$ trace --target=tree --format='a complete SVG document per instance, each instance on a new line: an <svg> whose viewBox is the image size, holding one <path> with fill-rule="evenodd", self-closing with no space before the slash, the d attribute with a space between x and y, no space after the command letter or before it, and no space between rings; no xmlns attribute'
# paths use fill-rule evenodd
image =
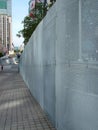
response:
<svg viewBox="0 0 98 130"><path fill-rule="evenodd" d="M26 16L22 22L22 23L24 26L24 28L18 32L17 36L19 37L23 36L24 40L24 44L27 44L28 41L35 29L38 24L38 21L34 20L32 20L32 18L28 16Z"/></svg>
<svg viewBox="0 0 98 130"><path fill-rule="evenodd" d="M33 18L29 16L26 16L22 22L23 26L23 29L18 32L17 36L20 38L22 36L24 39L24 44L28 44L27 43L32 34L35 30L40 21L42 20L44 16L43 15L43 4L41 3L36 3L36 7L33 11L33 12L32 16L33 14Z"/></svg>
<svg viewBox="0 0 98 130"><path fill-rule="evenodd" d="M47 10L48 7L49 9L50 5L46 5L45 3L36 3L35 7L30 14L30 16L26 16L22 22L23 26L23 29L18 32L17 36L20 38L22 36L24 39L24 44L26 45L33 32L34 32L37 26L46 14Z"/></svg>

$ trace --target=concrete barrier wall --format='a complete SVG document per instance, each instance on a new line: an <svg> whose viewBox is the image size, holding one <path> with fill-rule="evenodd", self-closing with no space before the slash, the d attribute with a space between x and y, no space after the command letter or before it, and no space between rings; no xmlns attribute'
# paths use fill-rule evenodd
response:
<svg viewBox="0 0 98 130"><path fill-rule="evenodd" d="M98 23L97 10L98 4L97 0L58 0L55 4L49 11L44 19L39 25L36 30L31 37L22 55L20 65L20 72L24 80L28 86L32 93L43 109L48 115L51 120L58 130L98 130L98 86L98 56L97 52L98 47L97 42L98 44Z"/></svg>
<svg viewBox="0 0 98 130"><path fill-rule="evenodd" d="M45 111L49 116L49 117L53 122L55 125L55 53L56 35L56 7L55 7L51 9L50 13L47 14L47 15L37 28L36 30L31 37L28 44L25 48L24 52L22 56L20 68L21 73L23 77L31 91L34 96L40 104Z"/></svg>

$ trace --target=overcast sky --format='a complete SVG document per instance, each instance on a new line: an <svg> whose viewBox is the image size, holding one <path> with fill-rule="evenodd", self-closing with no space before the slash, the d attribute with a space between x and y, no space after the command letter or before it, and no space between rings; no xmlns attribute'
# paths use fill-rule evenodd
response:
<svg viewBox="0 0 98 130"><path fill-rule="evenodd" d="M22 29L22 24L21 23L26 15L28 15L28 6L29 8L28 4L29 0L12 0L12 30L13 40L13 44L16 46L20 46L23 42L23 38L19 38L15 35L19 32L18 31Z"/></svg>

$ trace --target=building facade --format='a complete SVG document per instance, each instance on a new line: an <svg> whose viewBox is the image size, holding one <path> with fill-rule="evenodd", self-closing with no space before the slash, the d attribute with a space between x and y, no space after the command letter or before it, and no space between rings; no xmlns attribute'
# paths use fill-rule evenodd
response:
<svg viewBox="0 0 98 130"><path fill-rule="evenodd" d="M10 0L0 0L0 46L1 46L0 50L1 50L5 53L7 51L11 50L12 46L12 1Z"/></svg>

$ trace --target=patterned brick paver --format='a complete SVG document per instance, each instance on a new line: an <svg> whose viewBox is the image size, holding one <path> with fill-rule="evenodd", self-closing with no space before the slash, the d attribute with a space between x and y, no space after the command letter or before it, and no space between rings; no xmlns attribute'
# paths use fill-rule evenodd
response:
<svg viewBox="0 0 98 130"><path fill-rule="evenodd" d="M12 71L13 72L7 71L9 72L5 71L4 72L0 72L0 130L55 130L51 123L47 118L47 117L40 107L38 103L36 101L32 96L29 91L22 79L18 72Z"/></svg>

